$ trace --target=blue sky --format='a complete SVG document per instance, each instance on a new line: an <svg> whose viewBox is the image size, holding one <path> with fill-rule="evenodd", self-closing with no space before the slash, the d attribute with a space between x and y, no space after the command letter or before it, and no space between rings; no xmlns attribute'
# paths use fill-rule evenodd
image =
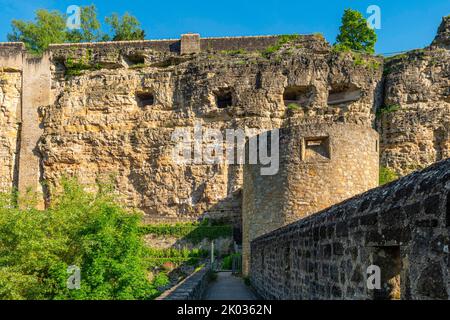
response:
<svg viewBox="0 0 450 320"><path fill-rule="evenodd" d="M33 1L17 0L0 0L0 41L6 41L6 35L10 30L10 21L14 18L31 20L37 8L57 9L65 12L68 5L85 5L95 3L101 20L112 12L122 13L128 11L139 19L149 39L178 38L180 34L188 32L197 32L204 36L225 36L278 34L297 33L302 34L322 32L329 42L333 43L337 34L344 8L358 9L367 17L366 10L369 5L378 5L381 9L381 29L376 31L379 39L376 48L377 53L388 53L424 47L432 41L442 17L450 14L450 0L323 0L297 1L289 0L281 1L269 0L249 1L241 0L213 1L179 0L165 1L139 0L120 1L116 0L37 0Z"/></svg>

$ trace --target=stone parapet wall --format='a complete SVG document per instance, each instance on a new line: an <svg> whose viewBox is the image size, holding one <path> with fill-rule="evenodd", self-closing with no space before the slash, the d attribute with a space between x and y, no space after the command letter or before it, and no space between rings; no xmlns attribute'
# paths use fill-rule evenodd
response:
<svg viewBox="0 0 450 320"><path fill-rule="evenodd" d="M435 164L423 171L411 174L393 183L374 189L258 238L251 243L251 261L250 276L252 284L259 294L266 299L396 299L448 299L450 294L449 254L450 234L450 159ZM367 286L367 268L372 265L381 267L381 284L382 290L370 290Z"/></svg>

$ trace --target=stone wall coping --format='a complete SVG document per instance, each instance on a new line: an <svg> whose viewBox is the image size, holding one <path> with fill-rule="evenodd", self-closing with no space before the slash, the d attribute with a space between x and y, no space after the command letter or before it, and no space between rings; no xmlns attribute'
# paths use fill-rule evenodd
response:
<svg viewBox="0 0 450 320"><path fill-rule="evenodd" d="M102 46L106 45L107 46L112 46L135 45L143 45L147 44L158 43L179 41L181 39L153 39L151 40L142 40L120 41L108 41L92 42L70 43L51 44L49 45L49 49L62 47L79 47Z"/></svg>
<svg viewBox="0 0 450 320"><path fill-rule="evenodd" d="M180 38L167 38L165 39L134 40L130 41L106 41L92 42L70 43L49 44L49 50L61 48L74 47L89 47L108 46L145 45L180 41ZM277 38L283 36L280 34L278 35L262 35L240 36L218 37L201 37L199 41L218 40L228 40L251 39L264 39ZM25 44L22 42L0 42L0 47L4 46L7 47L15 47L19 46L25 49ZM306 38L314 38L314 34L297 34L301 37Z"/></svg>

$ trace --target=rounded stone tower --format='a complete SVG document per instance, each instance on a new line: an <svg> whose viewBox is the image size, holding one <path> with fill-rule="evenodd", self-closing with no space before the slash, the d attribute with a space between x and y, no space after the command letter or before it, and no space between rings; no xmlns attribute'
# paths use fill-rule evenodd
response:
<svg viewBox="0 0 450 320"><path fill-rule="evenodd" d="M365 126L343 123L326 124L320 123L293 126L279 130L279 171L273 175L262 175L261 170L264 166L260 164L245 164L244 169L243 206L243 274L248 274L250 258L250 242L255 238L363 192L378 186L379 172L379 150L378 133L374 130Z"/></svg>

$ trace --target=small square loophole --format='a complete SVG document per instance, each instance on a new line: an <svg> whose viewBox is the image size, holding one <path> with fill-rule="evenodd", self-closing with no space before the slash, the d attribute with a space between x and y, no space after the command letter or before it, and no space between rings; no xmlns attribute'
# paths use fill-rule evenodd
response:
<svg viewBox="0 0 450 320"><path fill-rule="evenodd" d="M304 143L304 161L313 161L330 160L330 152L329 137L312 137L310 138L305 138Z"/></svg>

